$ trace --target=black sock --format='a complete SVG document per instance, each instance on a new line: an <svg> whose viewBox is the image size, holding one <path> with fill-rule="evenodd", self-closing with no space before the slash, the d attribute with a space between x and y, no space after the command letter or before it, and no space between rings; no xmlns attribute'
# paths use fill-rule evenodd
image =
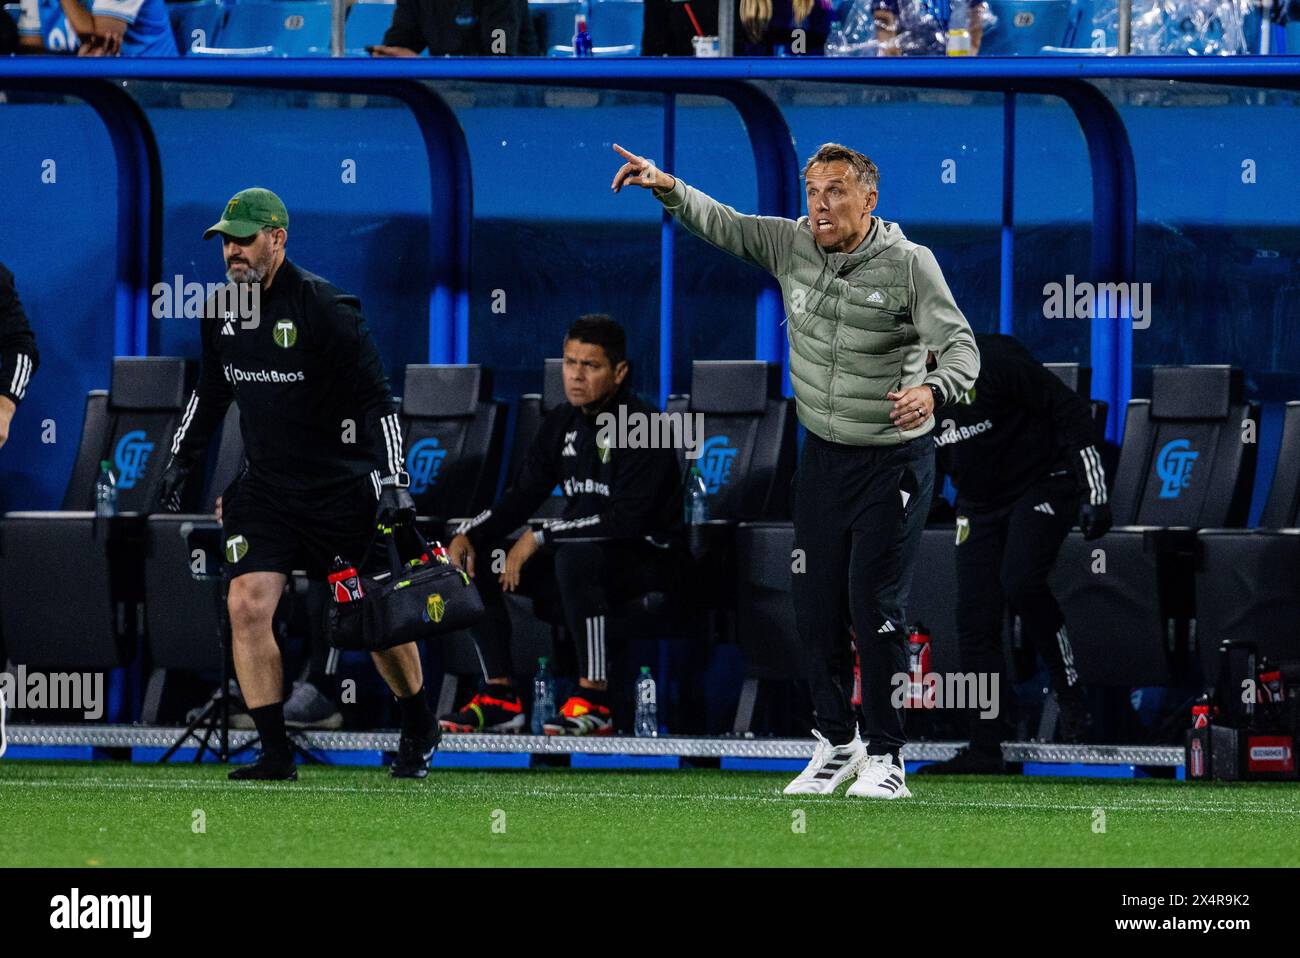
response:
<svg viewBox="0 0 1300 958"><path fill-rule="evenodd" d="M422 685L420 690L411 696L405 698L395 697L399 708L402 734L419 736L427 734L431 727L431 719L425 698L424 688Z"/></svg>
<svg viewBox="0 0 1300 958"><path fill-rule="evenodd" d="M481 691L492 696L499 696L503 698L516 699L519 697L517 692L512 682L507 684L489 683L484 685Z"/></svg>
<svg viewBox="0 0 1300 958"><path fill-rule="evenodd" d="M248 710L261 740L263 757L268 759L283 760L289 758L292 754L285 727L283 708L283 702L278 702Z"/></svg>

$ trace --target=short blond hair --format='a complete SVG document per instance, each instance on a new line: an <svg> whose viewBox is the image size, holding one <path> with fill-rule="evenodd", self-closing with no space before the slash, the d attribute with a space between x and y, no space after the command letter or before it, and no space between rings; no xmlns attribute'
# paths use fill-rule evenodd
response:
<svg viewBox="0 0 1300 958"><path fill-rule="evenodd" d="M868 192L879 189L879 170L872 160L862 153L837 143L825 143L807 161L802 172L805 180L812 165L839 162L845 162L854 170L857 180Z"/></svg>

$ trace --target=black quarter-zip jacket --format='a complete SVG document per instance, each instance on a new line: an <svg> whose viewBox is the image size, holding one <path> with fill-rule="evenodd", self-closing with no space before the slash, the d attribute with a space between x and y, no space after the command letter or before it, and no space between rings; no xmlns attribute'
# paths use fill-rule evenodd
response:
<svg viewBox="0 0 1300 958"><path fill-rule="evenodd" d="M1086 501L1096 505L1107 502L1104 470L1095 443L1090 405L1045 368L1016 338L998 334L977 334L975 338L981 359L978 379L971 390L935 411L936 465L953 479L959 506L977 509L996 508L1014 501L1036 482L1054 473L1072 472Z"/></svg>
<svg viewBox="0 0 1300 958"><path fill-rule="evenodd" d="M334 491L369 474L390 475L402 468L402 440L397 410L379 354L363 318L358 299L285 259L276 273L270 289L262 291L257 324L247 327L235 316L218 315L211 303L202 322L202 370L172 443L172 454L181 462L192 465L207 446L232 400L238 405L249 477L290 495Z"/></svg>
<svg viewBox="0 0 1300 958"><path fill-rule="evenodd" d="M558 484L566 500L561 518L546 521L543 536L548 541L579 537L635 538L668 536L681 529L682 482L675 451L668 448L600 448L598 417L604 411L619 417L619 405L626 405L628 414L654 415L658 412L634 394L625 381L599 410L587 411L566 402L546 414L515 481L494 507L463 523L456 531L467 535L477 550L498 540L528 521Z"/></svg>

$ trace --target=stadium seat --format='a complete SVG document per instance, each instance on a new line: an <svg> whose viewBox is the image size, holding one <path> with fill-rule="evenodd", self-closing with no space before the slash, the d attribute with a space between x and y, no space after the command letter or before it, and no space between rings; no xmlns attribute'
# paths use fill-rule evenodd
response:
<svg viewBox="0 0 1300 958"><path fill-rule="evenodd" d="M633 48L631 55L640 55L644 18L644 0L596 0L591 5L589 29L595 45L599 47L614 47L629 46Z"/></svg>
<svg viewBox="0 0 1300 958"><path fill-rule="evenodd" d="M567 401L563 385L562 358L549 358L544 360L543 377L543 392L539 394L523 394L518 405L513 438L506 476L507 488L515 480L543 418L553 409ZM549 498L537 512L534 518L543 519L558 517L563 512L564 500L558 484Z"/></svg>
<svg viewBox="0 0 1300 958"><path fill-rule="evenodd" d="M115 358L109 392L95 390L87 396L86 413L76 459L60 512L9 512L0 525L0 576L7 585L0 618L11 661L38 668L105 671L125 665L133 660L142 617L143 587L143 514L148 508L155 483L165 467L167 444L181 419L194 368L182 358ZM94 512L96 479L101 460L109 460L117 477L119 518L110 523L97 522Z"/></svg>
<svg viewBox="0 0 1300 958"><path fill-rule="evenodd" d="M353 4L347 18L345 28L345 53L350 56L366 56L366 46L381 45L386 32L391 25L396 3L380 0L366 0Z"/></svg>
<svg viewBox="0 0 1300 958"><path fill-rule="evenodd" d="M979 56L1035 56L1046 46L1064 46L1071 30L1074 7L1074 0L989 0L991 12L999 18L996 26L982 36Z"/></svg>
<svg viewBox="0 0 1300 958"><path fill-rule="evenodd" d="M1300 659L1300 401L1286 405L1279 455L1258 529L1204 529L1199 532L1200 558L1196 571L1196 641L1202 668L1203 681L1208 684L1216 676L1218 648L1227 639L1246 639L1257 643L1261 654L1275 661Z"/></svg>
<svg viewBox="0 0 1300 958"><path fill-rule="evenodd" d="M1258 446L1242 441L1244 420L1258 421L1258 405L1241 401L1241 372L1225 366L1154 367L1151 398L1130 401L1111 505L1116 526L1104 539L1087 543L1077 531L1067 537L1051 581L1066 616L1079 674L1085 684L1116 687L1163 685L1183 669L1188 635L1195 612L1193 592L1194 529L1245 524Z"/></svg>
<svg viewBox="0 0 1300 958"><path fill-rule="evenodd" d="M227 6L218 0L191 0L191 2L169 3L167 7L178 50L183 54L195 47L211 47L218 36L225 21Z"/></svg>
<svg viewBox="0 0 1300 958"><path fill-rule="evenodd" d="M540 49L547 50L558 44L571 44L574 34L575 16L580 12L581 4L575 0L530 0L528 8L535 21L540 24L541 30L538 40Z"/></svg>
<svg viewBox="0 0 1300 958"><path fill-rule="evenodd" d="M407 470L412 478L411 492L421 518L440 525L450 518L471 516L490 506L496 490L504 446L505 412L502 404L491 401L490 375L479 365L407 365L401 407Z"/></svg>
<svg viewBox="0 0 1300 958"><path fill-rule="evenodd" d="M543 393L524 394L517 405L513 437L506 469L506 489L515 480L544 416L559 405L566 402L562 376L562 358L549 358L543 361ZM516 678L521 681L530 675L537 657L553 655L556 628L534 615L531 600L508 593L506 603L512 626L511 647L512 659L518 672ZM438 705L439 714L449 713L458 703L458 678L481 676L481 664L474 644L468 633L456 633L446 637L440 645L444 677ZM558 485L533 518L542 519L558 517L563 512L564 500ZM489 501L495 495L495 488L489 488ZM463 513L464 517L476 514L476 510Z"/></svg>
<svg viewBox="0 0 1300 958"><path fill-rule="evenodd" d="M215 501L237 476L245 459L240 431L238 407L232 403L223 423L211 478L201 500L201 511L190 513L157 513L147 517L147 549L145 561L145 624L152 671L147 685L142 713L144 722L156 721L168 671L215 673L220 670L222 650L219 642L221 589L218 581L196 577L196 573L215 576L220 573L221 557L201 556L202 566L195 567L192 533L204 529L212 537L220 534L215 515Z"/></svg>
<svg viewBox="0 0 1300 958"><path fill-rule="evenodd" d="M221 46L189 46L190 54L204 56L248 56L313 57L330 55L332 12L330 3L317 0L284 0L280 2L240 3L230 8L217 39Z"/></svg>

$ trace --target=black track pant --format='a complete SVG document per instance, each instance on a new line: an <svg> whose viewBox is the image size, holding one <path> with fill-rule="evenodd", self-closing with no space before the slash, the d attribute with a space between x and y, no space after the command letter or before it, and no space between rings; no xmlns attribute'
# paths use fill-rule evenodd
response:
<svg viewBox="0 0 1300 958"><path fill-rule="evenodd" d="M981 719L977 710L970 711L972 746L992 749L1005 738L1008 729L1002 636L1005 606L1020 617L1022 637L1031 643L1048 667L1054 690L1066 689L1079 683L1063 614L1047 583L1063 541L1075 522L1079 503L1074 478L1069 474L1042 478L1008 506L979 512L958 501L956 564L958 595L958 634L963 672L999 674L998 716Z"/></svg>
<svg viewBox="0 0 1300 958"><path fill-rule="evenodd" d="M906 673L906 628L903 608L922 527L932 497L934 481L933 441L928 435L897 446L868 447L831 443L808 433L796 476L794 514L796 552L792 574L794 606L818 730L836 745L850 741L858 724L872 754L894 753L905 743L902 712L891 701L896 676ZM844 669L845 609L856 634L862 684L861 722L851 708L849 676Z"/></svg>
<svg viewBox="0 0 1300 958"><path fill-rule="evenodd" d="M576 645L581 677L594 681L606 681L609 673L606 629L609 613L617 606L650 592L667 588L677 553L656 547L641 539L600 542L562 542L542 546L522 567L517 592L533 599L535 604L562 610L564 622ZM474 579L485 604L485 616L472 631L480 655L485 678L507 678L513 674L510 647L511 626L494 562L499 570L513 542L503 541L476 552Z"/></svg>

